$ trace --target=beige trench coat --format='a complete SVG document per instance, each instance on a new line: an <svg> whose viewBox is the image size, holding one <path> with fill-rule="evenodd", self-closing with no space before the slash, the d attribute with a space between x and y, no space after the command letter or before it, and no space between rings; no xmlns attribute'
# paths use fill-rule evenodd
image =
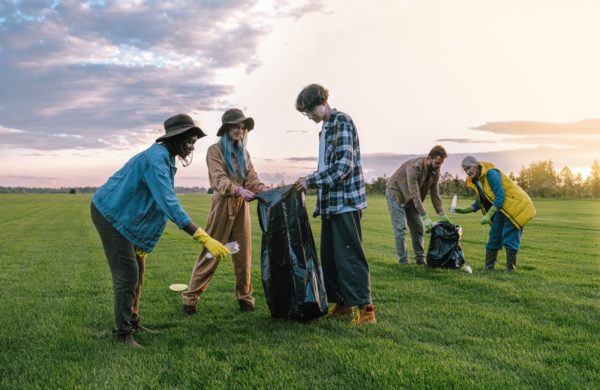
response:
<svg viewBox="0 0 600 390"><path fill-rule="evenodd" d="M237 301L245 301L253 305L255 300L252 295L251 276L251 228L249 206L243 198L235 195L236 187L242 187L253 192L260 192L265 189L265 185L260 181L251 161L249 153L246 152L247 177L244 181L238 174L230 175L227 171L219 142L210 146L207 152L207 161L210 185L213 190L212 203L205 231L213 238L224 244L237 240L241 250L232 256L233 267L236 278L235 293ZM187 292L182 295L184 305L196 305L201 295L206 289L220 262L213 257L206 258L207 250L203 250L197 259L193 268ZM237 159L233 156L234 169L237 173Z"/></svg>

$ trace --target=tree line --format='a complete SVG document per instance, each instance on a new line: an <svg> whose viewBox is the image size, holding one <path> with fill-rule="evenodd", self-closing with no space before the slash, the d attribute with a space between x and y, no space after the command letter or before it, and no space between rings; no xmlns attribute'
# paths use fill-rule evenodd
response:
<svg viewBox="0 0 600 390"><path fill-rule="evenodd" d="M532 197L541 198L600 198L600 165L596 159L592 164L590 174L584 179L582 173L574 174L569 167L564 167L560 171L556 171L551 160L531 162L527 167L523 166L517 176L511 171L508 176ZM439 186L441 195L455 195L470 196L465 184L465 176L461 177L445 172L440 177ZM387 179L386 175L379 177L366 184L366 189L368 194L384 195Z"/></svg>
<svg viewBox="0 0 600 390"><path fill-rule="evenodd" d="M509 176L531 196L539 198L600 198L600 165L596 159L592 164L590 174L584 179L581 173L574 174L569 167L564 167L560 171L556 171L551 160L531 162L527 167L523 166L517 175L510 171ZM64 187L58 188L4 187L0 186L0 193L94 193L98 187ZM456 194L464 196L470 195L467 190L464 177L445 172L440 177L439 187L441 195L452 195ZM384 195L388 178L384 175L366 183L367 194ZM212 188L196 187L175 187L176 193L213 193ZM307 194L312 195L316 194L316 190L309 190ZM285 185L284 181L279 185Z"/></svg>

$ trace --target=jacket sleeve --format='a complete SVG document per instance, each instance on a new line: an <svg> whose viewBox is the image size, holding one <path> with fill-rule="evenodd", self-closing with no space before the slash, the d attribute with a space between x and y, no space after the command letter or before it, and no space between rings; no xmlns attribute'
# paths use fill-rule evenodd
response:
<svg viewBox="0 0 600 390"><path fill-rule="evenodd" d="M409 192L409 196L413 201L413 203L419 214L422 216L426 214L426 212L421 199L419 184L420 168L417 163L413 164L408 164L406 168L407 185Z"/></svg>
<svg viewBox="0 0 600 390"><path fill-rule="evenodd" d="M236 186L234 184L230 179L227 173L225 165L218 145L212 145L207 152L207 164L213 190L222 195L234 195Z"/></svg>
<svg viewBox="0 0 600 390"><path fill-rule="evenodd" d="M439 194L439 180L440 176L438 172L435 176L430 186L430 196L432 204L436 211L439 216L446 214L442 204L441 198Z"/></svg>
<svg viewBox="0 0 600 390"><path fill-rule="evenodd" d="M163 163L156 162L151 165L144 172L143 178L160 210L164 212L167 217L177 225L181 229L193 221L191 219L181 206L174 190L170 175L170 167Z"/></svg>
<svg viewBox="0 0 600 390"><path fill-rule="evenodd" d="M247 176L244 187L249 190L256 193L263 191L265 186L258 177L257 173L254 168L250 157L250 153L246 152L247 164Z"/></svg>
<svg viewBox="0 0 600 390"><path fill-rule="evenodd" d="M312 188L330 188L334 187L350 173L353 169L353 135L350 123L346 119L338 121L336 126L332 129L333 133L333 162L323 171L316 171L311 174L307 175L305 179L307 187Z"/></svg>

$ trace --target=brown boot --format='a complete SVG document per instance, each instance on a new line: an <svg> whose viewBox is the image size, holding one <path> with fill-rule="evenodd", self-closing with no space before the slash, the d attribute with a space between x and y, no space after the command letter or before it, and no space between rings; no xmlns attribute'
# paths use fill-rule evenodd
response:
<svg viewBox="0 0 600 390"><path fill-rule="evenodd" d="M352 321L352 324L359 324L376 323L375 312L375 306L372 304L365 304L367 305L360 306L357 311L355 317Z"/></svg>
<svg viewBox="0 0 600 390"><path fill-rule="evenodd" d="M343 306L339 304L335 303L332 303L328 308L328 313L327 311L328 316L352 316L352 307Z"/></svg>
<svg viewBox="0 0 600 390"><path fill-rule="evenodd" d="M192 315L196 314L196 309L195 305L189 305L183 304L182 307L182 312L187 315Z"/></svg>
<svg viewBox="0 0 600 390"><path fill-rule="evenodd" d="M141 316L135 316L131 321L132 328L133 332L139 332L154 333L158 333L158 331L157 330L153 330L146 327L142 324L144 318Z"/></svg>
<svg viewBox="0 0 600 390"><path fill-rule="evenodd" d="M245 312L249 312L254 311L254 306L251 302L244 300L238 300L240 311Z"/></svg>
<svg viewBox="0 0 600 390"><path fill-rule="evenodd" d="M137 341L133 339L133 337L131 333L127 334L117 334L116 337L117 342L123 343L133 348L143 348Z"/></svg>

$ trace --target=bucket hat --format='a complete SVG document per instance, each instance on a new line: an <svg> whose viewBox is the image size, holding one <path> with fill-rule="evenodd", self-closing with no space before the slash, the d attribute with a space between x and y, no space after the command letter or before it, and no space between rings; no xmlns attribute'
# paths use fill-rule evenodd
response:
<svg viewBox="0 0 600 390"><path fill-rule="evenodd" d="M218 129L217 136L222 136L223 132L232 124L238 124L244 122L248 131L252 130L254 127L254 120L251 116L246 118L241 110L234 108L226 110L222 117L222 126Z"/></svg>
<svg viewBox="0 0 600 390"><path fill-rule="evenodd" d="M173 137L191 130L194 130L199 139L207 135L201 129L196 126L193 120L189 115L183 114L177 114L165 120L164 124L165 134L155 140L159 142L168 138Z"/></svg>

